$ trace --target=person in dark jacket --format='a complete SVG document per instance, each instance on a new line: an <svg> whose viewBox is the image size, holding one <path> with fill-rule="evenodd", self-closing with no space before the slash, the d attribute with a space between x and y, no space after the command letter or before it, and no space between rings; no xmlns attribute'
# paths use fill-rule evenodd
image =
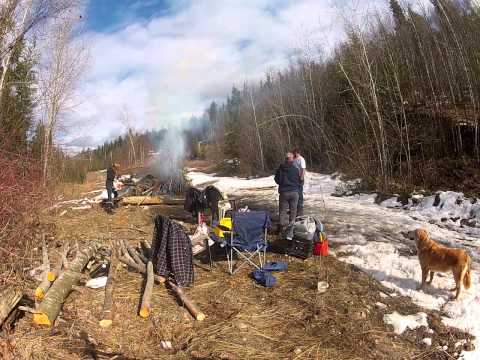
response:
<svg viewBox="0 0 480 360"><path fill-rule="evenodd" d="M279 210L280 224L282 231L285 231L285 237L290 241L293 237L293 224L295 220L297 212L297 208L299 197L299 193L301 186L301 182L299 169L293 164L294 158L292 153L288 153L285 162L281 164L276 173L274 179L278 185L279 199ZM287 220L287 208L289 210L288 223Z"/></svg>
<svg viewBox="0 0 480 360"><path fill-rule="evenodd" d="M119 165L120 164L114 163L109 167L107 169L106 187L108 199L107 206L113 209L112 194L113 193L115 198L117 195L117 193L115 189L113 184L114 180L118 177Z"/></svg>

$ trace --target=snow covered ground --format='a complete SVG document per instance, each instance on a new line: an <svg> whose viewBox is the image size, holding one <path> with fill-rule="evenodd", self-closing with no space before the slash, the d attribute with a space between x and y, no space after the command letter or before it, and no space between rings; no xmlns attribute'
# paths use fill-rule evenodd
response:
<svg viewBox="0 0 480 360"><path fill-rule="evenodd" d="M417 304L428 309L441 310L445 315L443 320L447 325L457 327L476 336L477 351L462 353L464 359L480 359L480 290L478 273L480 258L480 228L463 226L462 221L480 219L480 204L464 199L462 194L448 192L440 193L436 202L435 196L425 197L419 196L415 205L411 202L406 206L402 206L396 199L389 199L378 205L374 202L376 195L357 195L346 197L336 197L331 195L342 181L323 174L309 173L305 186L305 213L314 215L326 223L330 242L337 244L336 253L339 259L355 265L368 273L398 294L409 296ZM452 293L447 290L455 285L451 274L436 274L432 285L427 287L425 291L416 290L419 284L421 273L417 257L414 253L415 244L405 236L407 232L419 227L424 228L431 234L432 238L446 245L465 248L473 259L472 286L469 290L464 290L457 301L450 300ZM276 202L278 197L272 176L251 180L210 175L190 170L188 175L194 186L212 182L223 192L234 195L245 195L249 189L256 189L248 195L259 197L264 201ZM388 319L394 322L399 318L394 316Z"/></svg>

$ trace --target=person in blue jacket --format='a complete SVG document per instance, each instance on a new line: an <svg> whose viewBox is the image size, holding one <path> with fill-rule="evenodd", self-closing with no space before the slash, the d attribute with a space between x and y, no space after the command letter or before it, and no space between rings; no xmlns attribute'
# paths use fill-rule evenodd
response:
<svg viewBox="0 0 480 360"><path fill-rule="evenodd" d="M279 199L279 214L281 231L285 233L285 238L288 240L292 240L293 236L293 225L296 217L299 198L299 194L301 187L301 178L299 169L294 164L294 156L290 151L287 155L284 163L280 165L276 172L274 179L278 185ZM287 209L290 212L287 214Z"/></svg>

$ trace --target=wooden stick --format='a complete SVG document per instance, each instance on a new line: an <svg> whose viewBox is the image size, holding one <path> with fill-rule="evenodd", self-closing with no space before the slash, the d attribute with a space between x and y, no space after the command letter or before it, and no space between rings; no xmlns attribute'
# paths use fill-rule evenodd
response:
<svg viewBox="0 0 480 360"><path fill-rule="evenodd" d="M151 311L151 300L153 292L154 274L153 269L153 265L151 261L148 261L147 266L147 274L145 287L142 299L140 311L139 313L141 317L146 318L148 317Z"/></svg>
<svg viewBox="0 0 480 360"><path fill-rule="evenodd" d="M17 305L20 301L23 295L23 292L15 289L8 288L0 294L0 327L12 311Z"/></svg>
<svg viewBox="0 0 480 360"><path fill-rule="evenodd" d="M100 247L100 243L94 242L83 250L78 252L76 258L72 261L68 270L62 272L58 279L54 283L37 309L39 313L34 315L34 323L41 325L46 325L51 326L57 317L61 309L64 302L72 290L73 286L78 284L83 269L91 257L97 252Z"/></svg>
<svg viewBox="0 0 480 360"><path fill-rule="evenodd" d="M34 314L37 314L38 312L37 310L27 306L18 306L18 309L22 311L27 312Z"/></svg>
<svg viewBox="0 0 480 360"><path fill-rule="evenodd" d="M107 282L105 289L105 296L101 319L98 324L103 328L107 328L111 326L113 321L114 315L115 304L114 303L114 290L116 278L116 274L118 263L118 257L116 249L112 245L110 264Z"/></svg>
<svg viewBox="0 0 480 360"><path fill-rule="evenodd" d="M50 263L48 255L48 248L47 244L45 240L45 235L43 232L41 236L42 246L42 250L43 266L44 270L42 274L42 281L38 286L35 291L35 296L37 300L42 300L45 296L50 287L51 283L48 278L48 274L50 271Z"/></svg>

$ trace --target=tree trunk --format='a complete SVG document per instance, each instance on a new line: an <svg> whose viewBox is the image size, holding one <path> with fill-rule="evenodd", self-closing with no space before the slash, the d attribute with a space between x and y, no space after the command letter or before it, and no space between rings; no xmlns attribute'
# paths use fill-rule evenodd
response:
<svg viewBox="0 0 480 360"><path fill-rule="evenodd" d="M263 150L263 146L256 115L256 110L253 99L252 90L250 92L250 98L253 111L253 114L255 125L256 130L257 138L259 144L260 158L261 162L261 166L263 173L265 170L264 159Z"/></svg>
<svg viewBox="0 0 480 360"><path fill-rule="evenodd" d="M0 327L9 315L19 302L23 295L22 291L13 289L5 289L0 295Z"/></svg>
<svg viewBox="0 0 480 360"><path fill-rule="evenodd" d="M139 313L141 317L146 318L148 317L151 311L151 300L153 292L154 277L153 266L152 262L148 261L147 267L147 271L146 282L141 304L140 313Z"/></svg>
<svg viewBox="0 0 480 360"><path fill-rule="evenodd" d="M39 313L34 315L34 320L35 324L52 326L60 311L64 302L72 290L73 286L78 284L83 269L87 264L89 260L96 252L100 247L100 243L94 242L78 254L74 260L70 264L69 269L63 272L51 287L38 309Z"/></svg>
<svg viewBox="0 0 480 360"><path fill-rule="evenodd" d="M105 290L105 296L104 303L101 320L99 321L99 325L104 328L110 327L112 324L114 316L115 305L114 302L114 290L116 278L116 274L118 263L118 258L117 251L112 247L112 251L108 276L107 282Z"/></svg>

